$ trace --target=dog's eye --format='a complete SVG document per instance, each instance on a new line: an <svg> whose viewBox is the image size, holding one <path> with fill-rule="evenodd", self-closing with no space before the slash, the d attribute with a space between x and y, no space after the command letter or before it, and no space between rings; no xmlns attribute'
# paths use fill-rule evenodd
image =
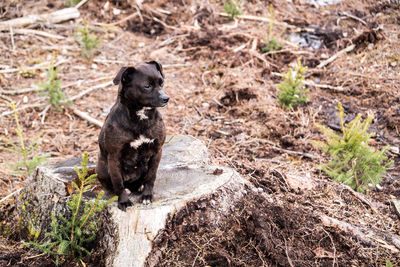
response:
<svg viewBox="0 0 400 267"><path fill-rule="evenodd" d="M159 85L162 86L163 86L163 82L164 83L163 79L159 79Z"/></svg>
<svg viewBox="0 0 400 267"><path fill-rule="evenodd" d="M147 90L149 90L151 88L151 84L147 84L143 87Z"/></svg>

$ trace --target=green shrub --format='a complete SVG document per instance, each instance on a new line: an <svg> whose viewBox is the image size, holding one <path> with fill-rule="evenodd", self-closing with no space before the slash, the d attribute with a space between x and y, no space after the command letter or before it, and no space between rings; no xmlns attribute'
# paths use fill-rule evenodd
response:
<svg viewBox="0 0 400 267"><path fill-rule="evenodd" d="M68 104L69 102L67 97L64 93L61 88L61 81L57 79L58 70L54 66L54 55L53 58L48 69L46 81L39 83L38 85L40 89L38 90L39 92L48 96L48 99L52 106L53 106L59 111L63 110L59 107L63 104Z"/></svg>
<svg viewBox="0 0 400 267"><path fill-rule="evenodd" d="M241 14L241 12L239 8L239 3L233 0L230 0L226 2L225 1L223 7L226 14L230 15L230 19L232 20L234 19Z"/></svg>
<svg viewBox="0 0 400 267"><path fill-rule="evenodd" d="M105 192L101 191L94 200L88 201L84 204L83 197L84 193L91 189L91 185L95 180L97 174L93 174L87 177L87 169L88 155L85 151L83 158L81 172L75 165L75 170L78 176L78 183L72 182L73 187L78 191L71 196L71 200L67 202L70 213L70 216L59 215L58 220L53 212L51 225L52 229L51 233L46 233L46 236L50 237L52 241L41 244L34 242L30 242L25 244L34 246L46 254L52 255L56 257L56 263L58 266L60 257L72 258L76 262L82 262L83 257L92 253L84 246L95 239L98 229L99 219L95 216L104 209L110 203L118 198L114 197L106 201L101 200Z"/></svg>
<svg viewBox="0 0 400 267"><path fill-rule="evenodd" d="M1 140L11 147L4 147L0 148L2 150L17 154L22 156L22 160L18 162L14 163L8 163L16 173L24 173L28 177L33 171L36 167L43 163L44 163L45 159L49 157L49 155L34 155L35 151L40 144L39 139L43 132L39 133L28 145L25 139L21 126L20 127L19 118L18 111L16 110L16 106L12 101L11 105L14 115L14 119L16 123L16 127L15 131L18 137L18 144L15 143L6 138L2 138Z"/></svg>
<svg viewBox="0 0 400 267"><path fill-rule="evenodd" d="M278 97L279 102L284 108L288 110L295 107L300 104L304 103L308 100L305 94L309 93L309 89L302 89L304 85L304 74L308 68L303 66L302 66L299 61L294 71L291 69L285 74L283 76L285 80L277 85L279 90Z"/></svg>
<svg viewBox="0 0 400 267"><path fill-rule="evenodd" d="M89 28L88 24L84 21L83 26L84 27L79 27L75 36L77 41L81 47L81 55L85 57L86 59L91 60L98 47L102 40L97 38L95 34L93 34Z"/></svg>
<svg viewBox="0 0 400 267"><path fill-rule="evenodd" d="M322 170L336 181L348 185L357 191L362 192L368 191L369 184L375 185L381 182L382 175L386 173L386 169L393 163L387 160L385 153L388 149L388 145L380 150L375 150L369 146L370 138L375 134L367 132L373 118L371 114L363 121L360 114L352 121L345 125L344 120L345 115L344 110L340 102L337 108L341 126L341 134L336 134L333 130L318 124L316 126L327 138L326 143L317 141L317 145L321 147L330 157L330 161L326 164L322 165Z"/></svg>

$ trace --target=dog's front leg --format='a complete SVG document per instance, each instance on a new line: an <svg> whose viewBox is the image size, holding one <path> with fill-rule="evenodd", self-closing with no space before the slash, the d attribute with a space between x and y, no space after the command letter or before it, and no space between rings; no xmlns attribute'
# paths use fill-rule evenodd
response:
<svg viewBox="0 0 400 267"><path fill-rule="evenodd" d="M161 148L160 148L157 154L150 158L149 162L148 171L147 175L145 176L143 185L144 187L141 197L141 202L144 204L149 204L152 202L153 198L153 187L156 179L156 175L159 164L161 158L162 152Z"/></svg>
<svg viewBox="0 0 400 267"><path fill-rule="evenodd" d="M125 190L123 183L123 180L121 172L121 166L120 161L118 156L119 154L118 153L114 154L109 154L108 157L108 165L114 192L118 197L118 208L119 208L125 212L126 208L132 205L132 203L129 199L128 195Z"/></svg>

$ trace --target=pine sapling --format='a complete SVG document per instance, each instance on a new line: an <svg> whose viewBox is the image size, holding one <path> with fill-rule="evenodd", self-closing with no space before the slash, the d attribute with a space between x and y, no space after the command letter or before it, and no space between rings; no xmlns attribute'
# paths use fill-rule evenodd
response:
<svg viewBox="0 0 400 267"><path fill-rule="evenodd" d="M53 58L48 69L47 74L46 81L42 82L38 84L39 88L39 92L40 92L48 96L49 101L53 107L54 106L58 111L62 111L61 110L60 106L63 104L68 104L69 102L67 97L64 93L61 88L61 81L57 79L57 77L58 71L56 67L54 67L54 56L53 54Z"/></svg>
<svg viewBox="0 0 400 267"><path fill-rule="evenodd" d="M310 89L303 89L304 85L304 75L307 70L307 67L302 66L299 60L294 71L290 68L287 73L283 75L284 81L278 84L277 86L279 90L278 96L278 100L281 105L287 110L294 108L300 104L304 103L308 100L306 96Z"/></svg>
<svg viewBox="0 0 400 267"><path fill-rule="evenodd" d="M31 174L36 167L45 162L45 159L49 157L49 155L34 155L41 142L40 141L41 132L28 144L26 140L19 121L19 115L15 103L11 102L11 106L14 115L14 119L16 123L16 127L15 131L18 137L18 143L15 143L10 140L6 138L1 139L10 147L4 147L0 148L2 150L17 154L21 156L22 160L18 162L14 163L7 163L11 166L15 173L23 173L27 177Z"/></svg>
<svg viewBox="0 0 400 267"><path fill-rule="evenodd" d="M383 176L386 172L387 168L393 163L385 155L389 147L387 146L380 150L372 148L369 144L370 138L375 134L367 132L374 117L370 114L364 121L359 113L356 118L347 124L345 124L344 119L345 116L344 109L339 101L337 109L340 122L341 130L341 134L337 134L332 130L324 126L317 124L316 126L326 137L326 142L316 142L318 146L322 148L324 152L330 156L330 161L326 164L322 165L322 170L336 181L341 182L360 192L368 192L369 184L375 185L381 182Z"/></svg>
<svg viewBox="0 0 400 267"><path fill-rule="evenodd" d="M265 46L261 48L262 53L267 53L272 51L276 51L280 50L283 46L283 44L278 41L278 40L283 33L286 29L283 30L280 34L276 36L274 33L275 15L274 9L272 4L270 4L269 16L268 31L268 38L263 38L264 42L265 42Z"/></svg>
<svg viewBox="0 0 400 267"><path fill-rule="evenodd" d="M241 14L241 12L239 8L239 4L238 2L233 0L228 0L230 1L224 2L223 7L226 14L230 15L229 19L232 20L236 19L235 18Z"/></svg>
<svg viewBox="0 0 400 267"><path fill-rule="evenodd" d="M96 35L91 32L87 23L84 21L83 25L84 26L77 29L76 38L77 41L81 47L81 55L85 57L86 59L91 60L98 47L102 40L96 37Z"/></svg>
<svg viewBox="0 0 400 267"><path fill-rule="evenodd" d="M91 184L95 181L97 174L87 176L88 172L87 167L88 155L85 151L82 162L82 171L75 166L75 170L78 176L78 182L71 182L77 192L71 196L71 200L67 202L69 210L69 216L60 214L57 218L53 212L51 225L52 229L51 233L46 233L46 236L50 237L52 241L41 244L34 242L26 243L34 246L46 254L53 255L56 257L56 264L59 264L60 257L72 258L77 262L82 262L83 257L91 254L86 245L95 239L99 222L97 215L108 205L112 202L116 200L117 196L106 201L101 200L105 192L101 191L97 196L96 199L88 201L84 204L83 194L91 189Z"/></svg>

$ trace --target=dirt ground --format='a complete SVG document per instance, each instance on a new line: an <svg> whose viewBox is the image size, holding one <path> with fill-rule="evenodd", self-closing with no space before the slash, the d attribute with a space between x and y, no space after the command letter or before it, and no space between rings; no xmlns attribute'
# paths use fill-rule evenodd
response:
<svg viewBox="0 0 400 267"><path fill-rule="evenodd" d="M0 64L0 134L16 142L15 125L8 102L15 101L20 109L21 126L28 141L43 131L42 142L36 153L48 153L52 162L80 156L87 151L92 162L97 159L99 127L75 115L75 108L102 122L116 98L116 86L109 83L122 66L139 64L144 61L156 60L164 66L165 88L171 98L169 104L161 110L169 134L190 134L204 141L208 146L214 163L230 166L258 188L257 192L250 191L217 226L212 224L212 211L197 203L188 208L187 213L175 215L155 245L148 264L167 266L383 266L387 259L396 267L400 260L399 248L388 245L387 235L400 240L400 223L390 200L400 198L399 164L400 128L400 10L398 1L345 0L333 5L318 6L307 1L241 1L241 12L245 17L231 21L224 15L223 2L188 0L123 1L89 0L79 8L80 18L59 24L35 23L24 28L54 34L50 36L6 30L0 31L0 49L2 56ZM314 126L316 122L337 130L339 126L335 108L339 100L344 106L348 122L359 113L375 115L371 130L376 133L371 144L377 148L390 145L388 155L394 162L378 188L374 187L366 198L342 186L331 182L317 167L327 159L313 144L313 140L322 140L322 135ZM16 238L6 240L13 225L13 202L11 197L0 204L1 235L0 266L17 266L52 265L52 261L36 252L22 248ZM298 61L309 68L305 77L310 91L307 103L291 111L284 111L277 102L277 84L282 80L281 75ZM59 72L58 77L67 96L74 97L88 89L94 89L79 97L61 111L54 108L46 109L48 102L43 95L29 89L45 79L46 69L54 54ZM33 14L46 13L65 8L65 1L4 0L0 4L0 20L4 21ZM0 150L0 199L24 186L25 177L14 176L5 163L19 160L19 156ZM80 55L80 48L74 37L76 26L82 26L85 20L103 42L90 62ZM261 52L268 39L277 39L283 46L280 51ZM361 236L324 220L324 215L357 228ZM317 66L352 44L354 49L322 67ZM304 177L300 185L294 186L290 177ZM362 239L369 232L373 233L375 239Z"/></svg>

